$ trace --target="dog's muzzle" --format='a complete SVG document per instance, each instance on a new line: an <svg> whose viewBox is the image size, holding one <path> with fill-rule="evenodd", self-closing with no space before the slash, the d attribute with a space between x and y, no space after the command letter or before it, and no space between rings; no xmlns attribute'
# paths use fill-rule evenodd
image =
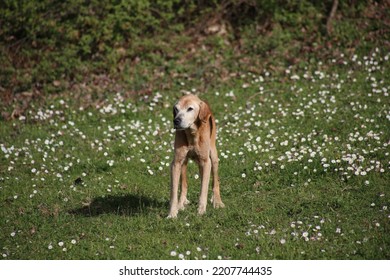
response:
<svg viewBox="0 0 390 280"><path fill-rule="evenodd" d="M182 119L178 117L179 118L175 118L174 121L174 128L177 129L182 129L180 125L181 125Z"/></svg>

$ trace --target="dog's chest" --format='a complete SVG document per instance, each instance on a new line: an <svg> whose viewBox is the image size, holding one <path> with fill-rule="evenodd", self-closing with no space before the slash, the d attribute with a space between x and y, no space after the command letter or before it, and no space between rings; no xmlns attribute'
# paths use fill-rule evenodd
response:
<svg viewBox="0 0 390 280"><path fill-rule="evenodd" d="M199 153L198 149L195 149L197 148L193 146L189 146L188 148L188 152L187 155L190 159L195 160L199 159L198 158Z"/></svg>
<svg viewBox="0 0 390 280"><path fill-rule="evenodd" d="M199 149L199 147L189 147L188 153L187 154L187 158L188 158L198 163L201 161L206 161L209 156L210 151L207 149Z"/></svg>
<svg viewBox="0 0 390 280"><path fill-rule="evenodd" d="M204 141L204 138L199 136L199 132L197 129L196 134L192 131L187 130L186 132L187 158L189 158L197 162L201 161L199 160L204 160L208 157L209 153L209 147L207 147L207 143L208 142Z"/></svg>

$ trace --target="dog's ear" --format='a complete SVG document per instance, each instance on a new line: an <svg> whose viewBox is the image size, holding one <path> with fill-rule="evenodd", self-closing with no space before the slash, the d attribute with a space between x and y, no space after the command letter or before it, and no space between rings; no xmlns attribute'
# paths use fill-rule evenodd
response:
<svg viewBox="0 0 390 280"><path fill-rule="evenodd" d="M208 104L206 102L202 101L201 101L199 105L200 105L199 116L198 116L200 120L204 123L206 123L209 119L212 113L210 108Z"/></svg>

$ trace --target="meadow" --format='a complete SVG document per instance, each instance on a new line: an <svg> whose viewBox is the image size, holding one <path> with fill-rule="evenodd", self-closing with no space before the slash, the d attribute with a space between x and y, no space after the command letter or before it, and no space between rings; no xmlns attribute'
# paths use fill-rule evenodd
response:
<svg viewBox="0 0 390 280"><path fill-rule="evenodd" d="M256 74L248 72L238 73L228 82L201 92L196 91L196 81L176 80L173 88L131 98L120 92L107 92L104 101L84 101L69 94L49 96L44 103L36 102L18 119L0 122L0 205L1 213L0 252L3 259L297 259L390 259L390 148L390 79L390 52L377 48L364 54L341 55L324 60L313 60L300 67L289 67L280 73L270 69ZM213 209L210 202L205 216L197 216L196 211L200 181L198 169L194 163L189 164L189 199L192 203L174 219L167 219L169 200L169 167L173 153L172 106L177 98L186 93L195 93L209 102L217 120L222 201L227 205L225 209Z"/></svg>

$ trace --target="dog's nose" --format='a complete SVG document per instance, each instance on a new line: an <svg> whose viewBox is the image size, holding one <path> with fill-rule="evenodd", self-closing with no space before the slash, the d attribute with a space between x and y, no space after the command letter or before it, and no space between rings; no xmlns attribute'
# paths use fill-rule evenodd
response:
<svg viewBox="0 0 390 280"><path fill-rule="evenodd" d="M179 126L181 122L181 118L175 118L174 121L174 125L175 127Z"/></svg>

